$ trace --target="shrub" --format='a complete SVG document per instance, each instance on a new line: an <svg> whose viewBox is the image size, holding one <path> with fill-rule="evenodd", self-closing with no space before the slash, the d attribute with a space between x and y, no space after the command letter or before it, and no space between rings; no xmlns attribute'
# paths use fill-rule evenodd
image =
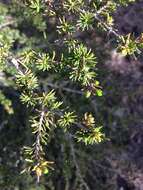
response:
<svg viewBox="0 0 143 190"><path fill-rule="evenodd" d="M94 111L90 107L89 102L96 96L103 96L102 87L102 81L100 81L100 73L98 70L98 52L82 39L82 35L85 36L88 31L96 31L102 38L102 35L110 35L115 42L114 45L123 55L132 55L136 58L141 51L143 44L141 40L135 38L132 33L122 37L114 26L114 19L113 14L119 6L125 6L134 1L128 0L120 1L90 1L76 0L56 1L52 0L46 1L47 0L18 1L14 0L12 1L0 4L0 70L4 80L2 86L11 88L15 90L19 100L26 106L20 109L20 113L26 110L27 115L23 118L26 122L26 129L29 136L25 142L25 146L23 151L26 165L22 172L28 171L36 174L38 184L42 175L49 173L49 169L54 169L54 160L48 162L48 152L46 148L47 143L52 145L53 136L56 139L58 135L65 136L60 130L63 130L70 143L70 146L75 166L79 174L80 181L83 186L88 189L80 173L74 157L73 146L73 141L82 141L87 145L89 144L100 143L107 140L100 119L95 117ZM7 113L5 117L10 117L15 114L11 100L1 89L0 94L0 103ZM30 125L31 130L27 129Z"/></svg>

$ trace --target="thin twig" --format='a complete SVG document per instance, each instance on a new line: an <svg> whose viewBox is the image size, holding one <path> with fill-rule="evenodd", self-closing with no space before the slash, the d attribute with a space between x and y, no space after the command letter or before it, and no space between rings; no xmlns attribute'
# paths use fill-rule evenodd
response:
<svg viewBox="0 0 143 190"><path fill-rule="evenodd" d="M66 91L72 93L83 95L83 92L76 90L65 87L64 87L60 85L58 85L51 83L48 82L46 85L52 87L56 89L60 89L64 91Z"/></svg>
<svg viewBox="0 0 143 190"><path fill-rule="evenodd" d="M70 135L69 133L68 136L68 137L70 145L71 153L73 160L74 163L76 168L77 173L77 177L78 176L80 181L85 188L86 190L90 190L90 189L84 179L82 175L78 164L76 159L74 147L71 136Z"/></svg>
<svg viewBox="0 0 143 190"><path fill-rule="evenodd" d="M102 22L102 18L101 20L99 16L96 12L94 15L94 17L95 19L106 28L109 32L110 33L114 34L116 37L120 38L120 36L117 32L117 31L112 28L112 27L108 25L103 21Z"/></svg>
<svg viewBox="0 0 143 190"><path fill-rule="evenodd" d="M0 30L6 27L14 24L16 22L14 21L11 21L4 23L0 25Z"/></svg>
<svg viewBox="0 0 143 190"><path fill-rule="evenodd" d="M105 11L108 7L110 3L108 1L105 5L100 8L97 12L98 15Z"/></svg>
<svg viewBox="0 0 143 190"><path fill-rule="evenodd" d="M25 75L24 74L20 68L19 67L19 61L17 59L13 58L10 60L13 65L21 75Z"/></svg>
<svg viewBox="0 0 143 190"><path fill-rule="evenodd" d="M44 120L45 112L43 109L40 115L39 125L38 126L38 130L36 134L37 135L35 145L35 153L36 159L38 162L40 157L41 151L41 138L42 134L41 134L43 122ZM40 176L37 176L37 182L38 184L40 180Z"/></svg>
<svg viewBox="0 0 143 190"><path fill-rule="evenodd" d="M40 145L41 138L41 134L43 122L45 113L45 111L43 110L40 115L40 118L38 128L36 140L36 144L35 142L36 146L35 151L36 155L36 159L38 160L40 156L40 151L41 143Z"/></svg>

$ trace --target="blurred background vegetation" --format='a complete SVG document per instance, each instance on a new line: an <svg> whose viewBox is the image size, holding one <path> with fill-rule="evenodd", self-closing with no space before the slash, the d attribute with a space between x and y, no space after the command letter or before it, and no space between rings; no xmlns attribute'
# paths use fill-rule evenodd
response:
<svg viewBox="0 0 143 190"><path fill-rule="evenodd" d="M50 160L54 160L54 170L45 175L41 179L40 184L36 184L36 180L34 172L21 174L19 173L24 169L25 165L23 154L23 146L32 142L31 131L28 120L29 110L21 103L19 90L15 84L11 73L14 72L9 66L6 72L0 72L0 189L3 190L102 190L134 190L143 190L143 87L143 61L141 53L136 59L132 56L128 55L124 56L116 51L116 42L112 34L105 32L101 28L94 27L76 34L78 39L95 53L97 57L98 73L97 78L101 83L103 90L103 96L99 97L92 97L86 100L76 88L75 90L70 83L62 82L65 89L59 89L58 94L68 106L82 113L87 112L92 112L100 125L103 125L106 138L106 140L98 144L85 146L85 144L79 143L75 143L71 137L58 128L52 132L49 144L45 147L46 157ZM56 31L58 23L58 17L52 15L47 17L46 15L42 16L38 13L34 15L33 10L23 6L23 1L0 0L0 40L9 43L12 54L17 56L23 52L32 49L42 52L48 52L53 48L60 54L62 46L62 37L60 40ZM120 7L112 14L114 21L114 27L118 30L118 34L124 36L132 32L137 39L143 31L143 1L136 1L124 7ZM53 6L56 11L61 11L61 1L46 1L49 6ZM43 75L45 86L47 80L52 85L55 79L53 76L44 74ZM1 60L0 67L5 66ZM57 82L56 87L62 84Z"/></svg>

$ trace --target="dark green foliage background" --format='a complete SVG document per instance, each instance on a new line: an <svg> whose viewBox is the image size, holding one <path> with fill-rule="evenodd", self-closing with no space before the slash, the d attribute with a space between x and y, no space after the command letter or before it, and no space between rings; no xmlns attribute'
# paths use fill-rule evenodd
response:
<svg viewBox="0 0 143 190"><path fill-rule="evenodd" d="M96 55L98 71L95 67L97 75L96 79L100 81L103 89L103 96L99 97L95 96L86 99L81 90L81 83L70 82L64 87L75 91L75 93L67 90L56 89L56 94L59 100L64 101L64 105L71 110L76 110L80 119L85 112L89 112L94 115L98 126L102 125L107 139L102 142L97 144L84 146L85 144L74 141L69 134L64 132L61 128L57 128L51 132L48 145L44 148L46 160L54 160L54 170L45 175L41 179L40 184L36 184L36 178L34 172L19 174L25 168L25 164L23 152L23 147L33 143L34 138L32 135L29 120L29 115L35 111L23 105L20 100L20 90L14 82L14 77L16 72L15 68L9 66L4 73L0 71L0 91L4 94L7 99L11 100L14 114L11 114L5 109L4 104L0 104L0 189L5 190L80 190L84 189L89 190L115 190L122 187L131 189L135 189L138 187L133 179L136 178L142 182L139 176L142 176L142 164L143 132L142 128L143 122L143 110L142 103L143 99L142 76L141 53L135 61L136 53L135 43L130 49L135 56L128 55L123 58L120 54L115 55L122 59L122 64L128 64L124 67L116 67L110 63L114 61L116 65L117 59L111 60L112 51L119 46L120 49L121 42L103 26L99 28L94 22L91 28L89 23L86 29L85 23L80 22L79 25L83 31L76 33L78 41L83 43L86 47L90 48ZM0 31L0 39L4 39L6 43L11 43L10 51L12 56L18 57L23 52L33 49L37 52L44 52L52 54L53 50L56 52L56 62L60 61L61 52L64 52L65 66L69 61L69 55L66 47L63 43L63 39L70 30L61 35L57 32L57 28L60 24L58 16L43 15L46 6L41 8L39 12L35 13L35 9L31 9L30 6L23 6L23 1L14 1L4 1L0 2L0 24L4 23L6 17L10 23L12 18L13 23ZM47 82L58 85L63 85L67 78L67 70L60 75L56 75L53 71L37 73L38 77L44 81L45 87ZM50 1L54 4L54 10L61 16L67 16L60 5L61 1ZM131 1L118 1L117 5L131 7L141 2L128 3ZM99 8L103 6L106 1L90 1L95 3ZM73 18L78 17L77 13L73 11ZM4 62L1 61L0 67L4 67ZM74 128L68 132L76 132ZM88 8L92 10L92 3ZM49 86L48 90L53 88L53 86ZM51 2L47 1L48 7ZM110 10L112 16L113 10ZM118 26L122 23L116 23ZM51 9L47 8L50 13ZM113 13L116 15L117 10ZM132 31L127 32L132 34Z"/></svg>

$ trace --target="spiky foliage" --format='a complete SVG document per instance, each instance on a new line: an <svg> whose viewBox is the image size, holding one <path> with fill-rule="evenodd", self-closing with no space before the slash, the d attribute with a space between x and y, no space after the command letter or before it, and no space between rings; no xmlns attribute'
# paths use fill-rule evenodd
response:
<svg viewBox="0 0 143 190"><path fill-rule="evenodd" d="M84 142L86 144L99 143L106 139L102 128L94 118L94 114L81 110L77 106L73 105L66 100L72 93L78 94L79 101L88 101L96 95L102 96L102 88L99 81L97 66L98 63L96 55L88 45L83 43L79 38L79 34L97 27L102 30L112 34L117 43L117 47L124 55L131 54L137 55L142 47L141 43L135 40L133 35L129 35L124 37L120 35L113 25L114 21L112 15L119 5L126 5L131 1L91 1L73 0L59 1L57 6L56 1L46 1L35 0L31 1L13 1L8 5L9 13L2 3L0 6L1 10L0 17L0 68L2 73L6 74L7 84L12 86L20 92L20 101L26 105L29 112L29 124L31 127L33 135L33 145L25 147L25 153L27 164L25 171L34 171L37 176L38 183L40 178L44 174L48 173L48 169L52 167L53 161L47 161L44 150L45 147L50 141L53 131L61 127L64 131L69 133L75 140ZM9 113L13 113L11 106L11 102L1 93L1 97L0 102ZM27 23L31 24L33 29L37 31L37 35L32 35L32 30L29 37L24 34L24 27L28 28ZM54 38L48 39L51 32L48 31L48 23L54 22ZM62 95L61 91L69 93L69 95ZM13 46L17 43L17 49ZM18 30L21 26L21 31Z"/></svg>

